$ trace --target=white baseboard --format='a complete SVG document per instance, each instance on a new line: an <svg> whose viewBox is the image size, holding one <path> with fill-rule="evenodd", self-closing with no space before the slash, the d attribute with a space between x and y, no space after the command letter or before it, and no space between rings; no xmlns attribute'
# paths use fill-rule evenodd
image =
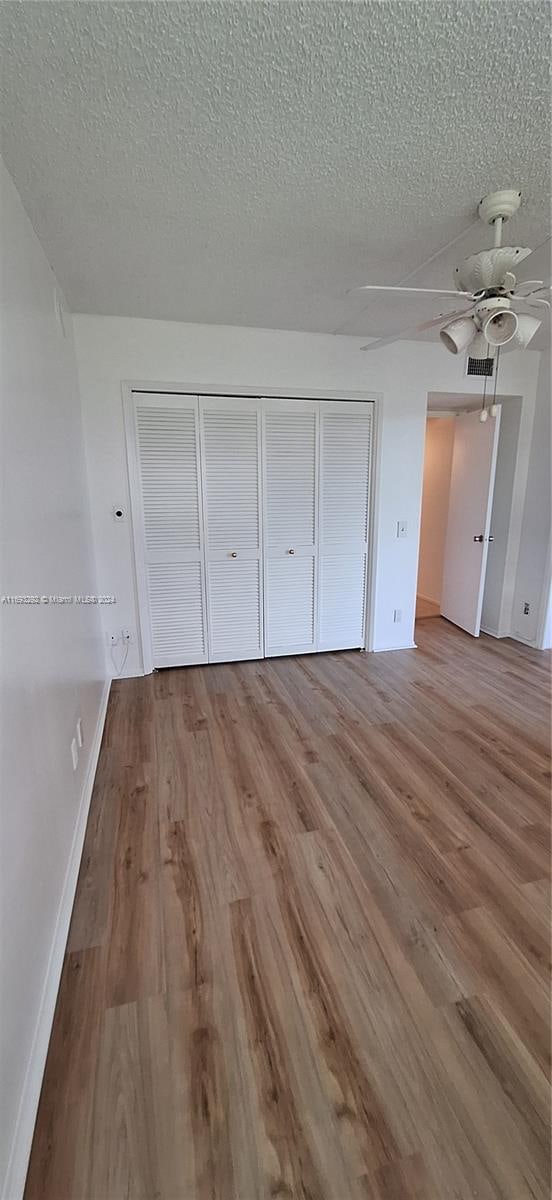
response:
<svg viewBox="0 0 552 1200"><path fill-rule="evenodd" d="M504 631L502 632L494 629L488 626L481 625L480 630L481 632L498 639L509 637L511 636L510 631Z"/></svg>
<svg viewBox="0 0 552 1200"><path fill-rule="evenodd" d="M417 648L417 644L413 641L402 645L397 646L381 647L374 647L373 653L386 653L391 651L402 650L406 649Z"/></svg>
<svg viewBox="0 0 552 1200"><path fill-rule="evenodd" d="M537 642L535 637L531 639L524 636L517 632L512 632L508 635L512 640L516 640L525 645L534 649L538 649Z"/></svg>
<svg viewBox="0 0 552 1200"><path fill-rule="evenodd" d="M418 592L416 598L424 601L428 603L434 604L440 607L440 599L436 599L422 594Z"/></svg>
<svg viewBox="0 0 552 1200"><path fill-rule="evenodd" d="M56 921L55 929L30 1053L2 1193L2 1200L22 1200L36 1117L56 1003L79 871L90 804L106 715L111 682L108 678L104 684L97 721L84 783Z"/></svg>

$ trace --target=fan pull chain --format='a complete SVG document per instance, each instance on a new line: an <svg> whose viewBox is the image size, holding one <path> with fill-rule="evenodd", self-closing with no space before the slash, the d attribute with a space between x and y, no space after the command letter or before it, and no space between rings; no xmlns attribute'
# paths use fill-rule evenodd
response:
<svg viewBox="0 0 552 1200"><path fill-rule="evenodd" d="M498 407L496 403L496 397L498 376L500 353L501 347L498 345L496 356L496 363L494 375L494 382L493 399L490 408L490 414L494 419L497 415Z"/></svg>
<svg viewBox="0 0 552 1200"><path fill-rule="evenodd" d="M488 413L486 407L486 405L487 375L484 378L484 384L482 402L482 407L480 413L480 418L479 418L482 423L488 420Z"/></svg>

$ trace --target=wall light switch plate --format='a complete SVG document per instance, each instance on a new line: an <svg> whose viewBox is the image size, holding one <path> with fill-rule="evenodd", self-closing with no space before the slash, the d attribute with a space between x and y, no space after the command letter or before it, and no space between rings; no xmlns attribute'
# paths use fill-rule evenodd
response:
<svg viewBox="0 0 552 1200"><path fill-rule="evenodd" d="M76 771L78 766L78 752L77 743L74 737L71 742L71 755L72 761L73 771Z"/></svg>
<svg viewBox="0 0 552 1200"><path fill-rule="evenodd" d="M82 748L84 743L83 728L82 718L78 718L76 726L76 732L78 747Z"/></svg>
<svg viewBox="0 0 552 1200"><path fill-rule="evenodd" d="M397 538L407 538L407 520L401 520L397 522L397 532L396 534Z"/></svg>

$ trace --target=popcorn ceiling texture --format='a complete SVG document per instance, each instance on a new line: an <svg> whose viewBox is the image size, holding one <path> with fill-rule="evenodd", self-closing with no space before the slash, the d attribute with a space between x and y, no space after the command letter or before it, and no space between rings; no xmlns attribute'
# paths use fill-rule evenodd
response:
<svg viewBox="0 0 552 1200"><path fill-rule="evenodd" d="M525 205L507 231L514 243L536 245L548 236L550 127L548 81L549 4L538 2L397 2L163 3L1 3L3 155L73 311L318 331L380 334L439 312L440 307L346 295L347 289L360 282L395 282L471 223L480 196L498 187L520 186ZM463 241L413 280L416 284L451 286L453 264L466 254L491 243L492 235L481 226L470 229ZM532 278L542 265L537 254L524 265L523 276Z"/></svg>

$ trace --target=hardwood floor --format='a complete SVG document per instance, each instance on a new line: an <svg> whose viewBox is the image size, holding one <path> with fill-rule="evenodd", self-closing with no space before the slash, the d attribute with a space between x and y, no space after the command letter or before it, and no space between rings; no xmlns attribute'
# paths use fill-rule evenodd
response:
<svg viewBox="0 0 552 1200"><path fill-rule="evenodd" d="M418 650L372 655L344 653L174 670L113 685L28 1176L25 1200L246 1200L548 1200L549 1192L549 732L549 657L509 641L473 640L439 618L417 626Z"/></svg>
<svg viewBox="0 0 552 1200"><path fill-rule="evenodd" d="M440 616L440 608L438 604L430 600L428 600L420 596L416 596L416 620L432 617Z"/></svg>

